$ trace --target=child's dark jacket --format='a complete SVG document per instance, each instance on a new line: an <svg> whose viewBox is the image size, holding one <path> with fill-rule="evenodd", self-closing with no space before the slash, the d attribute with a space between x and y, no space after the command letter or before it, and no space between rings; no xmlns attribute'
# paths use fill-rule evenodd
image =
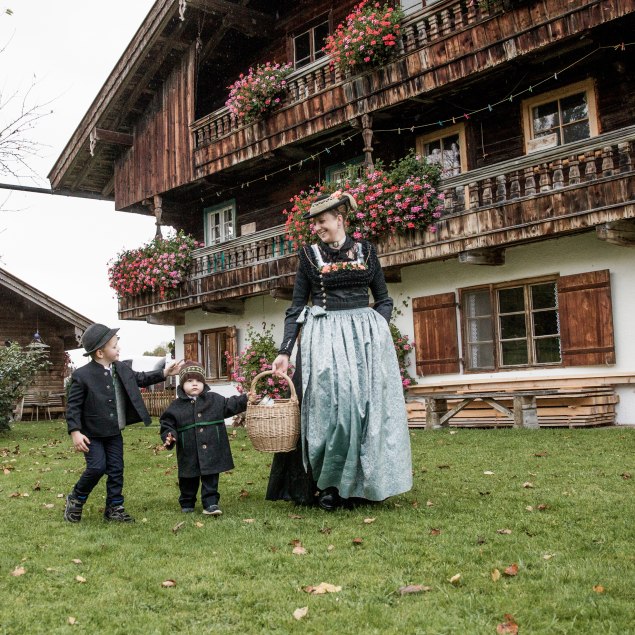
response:
<svg viewBox="0 0 635 635"><path fill-rule="evenodd" d="M206 385L203 393L195 399L188 397L179 385L177 389L177 398L173 401L160 418L160 434L164 443L169 433L176 438L178 470L178 477L189 478L219 473L232 469L234 465L224 419L245 411L247 404L247 395L226 398L214 392Z"/></svg>
<svg viewBox="0 0 635 635"><path fill-rule="evenodd" d="M120 433L118 422L115 391L111 373L102 365L93 360L73 373L67 404L66 413L68 433L78 430L88 437L105 437L114 436ZM146 425L150 425L151 419L143 401L139 388L149 386L165 380L162 369L149 372L136 372L122 362L114 362L113 366L122 386L125 400L126 425L143 421Z"/></svg>

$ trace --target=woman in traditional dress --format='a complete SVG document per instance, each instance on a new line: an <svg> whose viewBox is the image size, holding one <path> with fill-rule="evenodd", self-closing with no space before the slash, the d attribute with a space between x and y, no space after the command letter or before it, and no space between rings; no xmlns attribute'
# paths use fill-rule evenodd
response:
<svg viewBox="0 0 635 635"><path fill-rule="evenodd" d="M302 332L295 382L301 389L301 413L302 431L299 452L275 456L267 495L268 499L290 498L299 503L310 503L314 491L318 491L318 505L329 511L361 501L381 501L412 488L411 456L407 420L399 367L388 324L393 306L374 246L364 240L355 243L345 232L345 218L349 208L357 209L355 198L345 191L318 197L303 218L312 223L320 242L301 248L291 307L286 311L283 343L271 368L276 372L286 373L293 348L301 326ZM368 289L373 294L373 308L369 307ZM306 305L311 297L312 307Z"/></svg>

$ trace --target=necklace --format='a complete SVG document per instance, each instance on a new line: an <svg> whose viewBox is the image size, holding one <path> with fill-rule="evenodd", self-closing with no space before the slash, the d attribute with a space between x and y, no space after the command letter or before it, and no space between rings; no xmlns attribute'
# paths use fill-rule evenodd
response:
<svg viewBox="0 0 635 635"><path fill-rule="evenodd" d="M336 242L328 243L329 247L336 249L340 247L340 242L338 241L334 241Z"/></svg>

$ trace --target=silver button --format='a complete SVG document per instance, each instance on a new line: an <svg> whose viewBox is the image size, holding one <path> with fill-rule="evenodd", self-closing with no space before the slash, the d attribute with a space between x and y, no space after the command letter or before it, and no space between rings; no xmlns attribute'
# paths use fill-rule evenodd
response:
<svg viewBox="0 0 635 635"><path fill-rule="evenodd" d="M197 417L198 416L200 419L202 417L202 413L198 413Z"/></svg>
<svg viewBox="0 0 635 635"><path fill-rule="evenodd" d="M199 428L199 432L201 433L205 430L203 428Z"/></svg>
<svg viewBox="0 0 635 635"><path fill-rule="evenodd" d="M207 445L205 444L203 444L202 447L202 449L207 449Z"/></svg>

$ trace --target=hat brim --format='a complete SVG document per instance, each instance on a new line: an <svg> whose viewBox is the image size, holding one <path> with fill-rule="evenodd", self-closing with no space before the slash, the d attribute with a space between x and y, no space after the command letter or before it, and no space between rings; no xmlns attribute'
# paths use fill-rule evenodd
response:
<svg viewBox="0 0 635 635"><path fill-rule="evenodd" d="M100 339L96 345L93 345L90 350L86 349L86 351L82 356L88 356L103 347L120 329L118 327L113 329L109 329Z"/></svg>
<svg viewBox="0 0 635 635"><path fill-rule="evenodd" d="M356 210L357 204L354 198L351 194L344 192L338 197L333 195L323 200L314 202L309 210L302 218L305 220L316 217L323 213L333 210L341 206L345 206Z"/></svg>

